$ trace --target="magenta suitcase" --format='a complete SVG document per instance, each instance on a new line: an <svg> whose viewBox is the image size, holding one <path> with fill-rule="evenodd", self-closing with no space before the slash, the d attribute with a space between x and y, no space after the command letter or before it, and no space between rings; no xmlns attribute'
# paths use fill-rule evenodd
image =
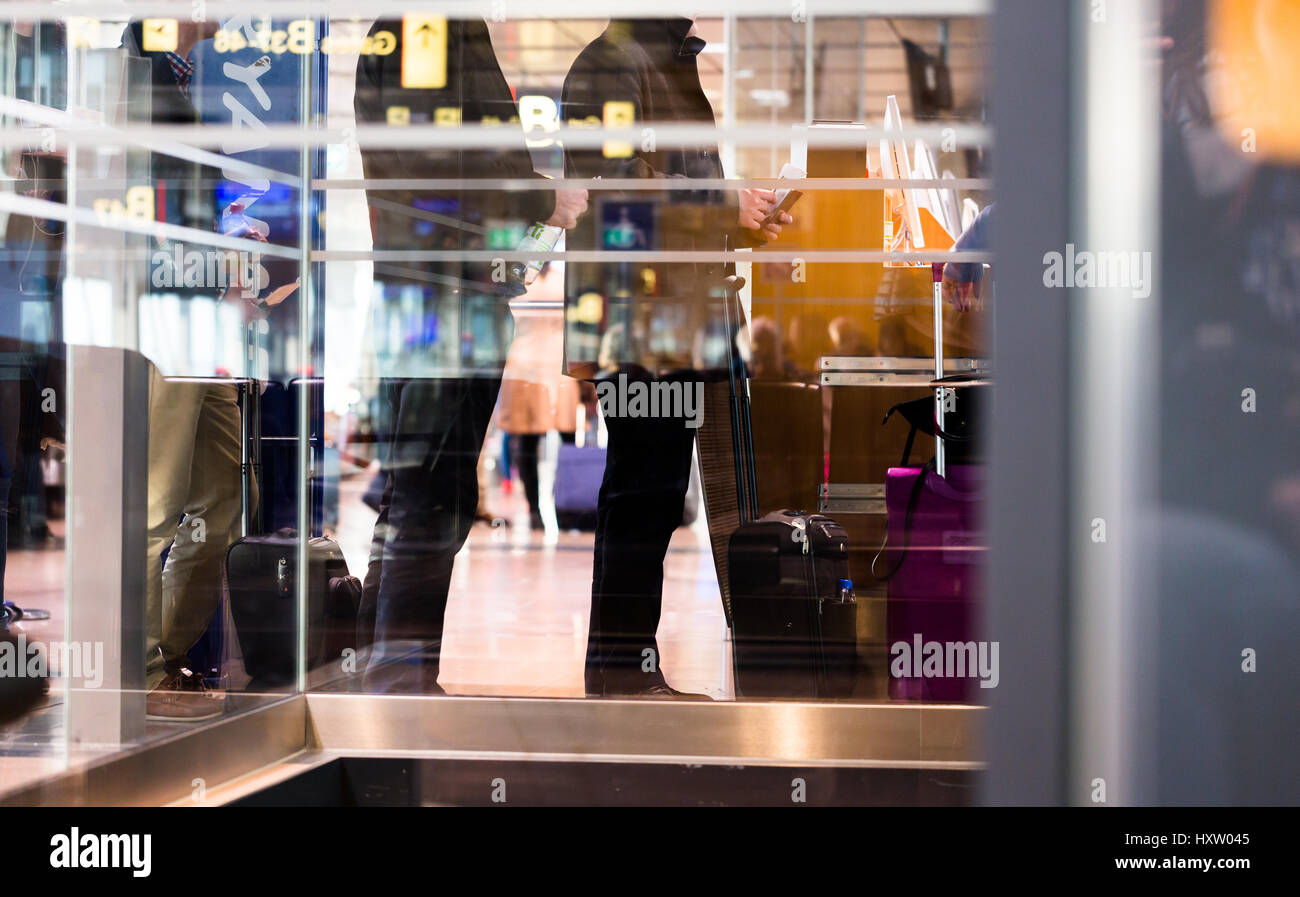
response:
<svg viewBox="0 0 1300 897"><path fill-rule="evenodd" d="M892 575L888 576L886 629L889 651L889 694L892 699L937 702L979 702L978 667L964 676L950 675L959 671L956 652L941 676L926 676L917 650L924 656L926 643L937 642L944 646L945 659L949 657L948 644L968 644L975 639L984 543L980 527L981 491L984 468L979 465L949 464L946 478L937 475L932 466L889 468L885 490L887 529L885 557ZM906 651L899 649L899 643L906 643Z"/></svg>

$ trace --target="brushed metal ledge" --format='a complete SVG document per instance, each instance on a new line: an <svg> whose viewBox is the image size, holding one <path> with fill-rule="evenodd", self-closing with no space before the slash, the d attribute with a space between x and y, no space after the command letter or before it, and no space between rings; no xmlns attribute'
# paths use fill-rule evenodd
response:
<svg viewBox="0 0 1300 897"><path fill-rule="evenodd" d="M236 781L255 782L258 775L282 778L316 757L499 758L528 761L582 760L595 762L943 769L978 769L984 709L970 706L785 702L696 702L312 694L287 697L199 728L99 759L0 796L0 806L104 806L220 803ZM196 794L196 778L209 796Z"/></svg>
<svg viewBox="0 0 1300 897"><path fill-rule="evenodd" d="M984 715L983 708L957 705L854 704L797 702L697 702L311 694L307 696L310 746L336 755L381 757L498 756L539 760L579 759L619 762L661 762L979 769L980 725Z"/></svg>
<svg viewBox="0 0 1300 897"><path fill-rule="evenodd" d="M301 696L290 696L202 726L147 743L81 765L0 796L0 806L158 806L190 797L198 788L209 789L302 751L306 742L307 704Z"/></svg>

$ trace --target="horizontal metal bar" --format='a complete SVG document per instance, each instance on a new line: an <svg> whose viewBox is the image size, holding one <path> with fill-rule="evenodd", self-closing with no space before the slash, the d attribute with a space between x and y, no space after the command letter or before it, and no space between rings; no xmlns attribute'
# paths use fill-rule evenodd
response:
<svg viewBox="0 0 1300 897"><path fill-rule="evenodd" d="M89 0L57 5L45 0L15 0L0 3L0 17L37 21L60 20L72 15L116 21L131 17L167 17L191 20L193 0L131 0L129 7L120 0ZM208 19L221 19L238 14L279 19L287 17L317 18L373 19L378 11L370 0L205 0ZM854 0L819 0L810 8L819 17L962 17L987 15L992 9L989 0ZM546 4L529 5L527 15L511 15L509 21L568 19L588 21L593 19L661 17L664 9L640 0L604 0L597 9L587 0L551 0ZM715 18L725 15L792 20L792 8L788 0L697 0L690 8L702 18ZM399 8L406 13L429 13L455 18L482 18L489 8L480 0L403 0Z"/></svg>
<svg viewBox="0 0 1300 897"><path fill-rule="evenodd" d="M564 308L564 300L541 300L513 299L508 302L508 307L513 311L520 311L524 312L533 311L559 310Z"/></svg>
<svg viewBox="0 0 1300 897"><path fill-rule="evenodd" d="M804 191L874 191L899 188L940 188L970 190L993 190L992 178L924 179L830 178L782 179L772 178L700 179L635 178L525 178L503 179L475 178L427 178L313 179L312 190L479 190L512 191L570 189L644 191L677 191L726 190L748 188L789 188Z"/></svg>
<svg viewBox="0 0 1300 897"><path fill-rule="evenodd" d="M885 493L885 483L824 483L819 488L819 494L825 498L883 498Z"/></svg>
<svg viewBox="0 0 1300 897"><path fill-rule="evenodd" d="M301 249L253 240L237 238L189 227L127 216L111 216L108 221L102 220L98 213L91 210L71 207L63 203L0 192L0 210L27 215L31 217L76 222L87 226L135 233L197 245L236 250L258 255L297 259L301 257Z"/></svg>
<svg viewBox="0 0 1300 897"><path fill-rule="evenodd" d="M886 505L883 499L824 498L823 498L819 502L819 512L830 514L844 514L849 513L860 514L883 515L887 513Z"/></svg>
<svg viewBox="0 0 1300 897"><path fill-rule="evenodd" d="M884 372L823 372L820 376L820 383L824 386L869 387L883 386L896 387L912 387L931 388L935 372L902 372L886 371Z"/></svg>
<svg viewBox="0 0 1300 897"><path fill-rule="evenodd" d="M822 356L820 367L825 371L933 371L934 366L933 358L927 357L880 356ZM957 372L977 371L989 368L989 362L987 358L967 357L945 357L943 370Z"/></svg>
<svg viewBox="0 0 1300 897"><path fill-rule="evenodd" d="M71 143L97 145L121 144L135 146L157 153L218 168L225 172L255 179L266 179L293 187L301 187L302 181L298 175L279 171L220 154L200 149L184 141L162 140L152 126L114 126L93 118L85 118L54 108L7 96L0 96L0 113L5 114L51 126L55 146ZM21 147L31 144L34 138L45 139L28 129L8 129L0 134L0 146ZM207 127L200 124L194 128Z"/></svg>
<svg viewBox="0 0 1300 897"><path fill-rule="evenodd" d="M806 305L829 306L873 306L878 300L876 296L853 297L784 296L786 297L761 297L753 300L754 304L764 309ZM882 297L880 301L887 301L890 305L891 314L914 308L931 308L932 296L918 294L911 296L898 296Z"/></svg>
<svg viewBox="0 0 1300 897"><path fill-rule="evenodd" d="M880 250L852 250L776 251L767 249L756 252L735 250L710 252L701 251L577 250L538 252L479 250L318 250L311 252L311 261L439 262L552 261L613 263L618 262L746 262L917 263L981 261L992 254L986 252L964 251L951 252L891 252Z"/></svg>
<svg viewBox="0 0 1300 897"><path fill-rule="evenodd" d="M438 150L517 149L524 135L518 128L461 123L454 125L420 124L399 126L373 124L328 128L273 124L257 130L258 147L262 149L357 145L362 148ZM743 124L730 126L656 122L620 128L566 126L557 131L528 135L533 142L543 137L558 140L568 149L600 150L609 142L641 144L650 128L659 149L706 146L721 143L753 147L789 146L792 131L788 125ZM220 147L234 141L248 142L249 129L208 124L182 125L153 124L122 127L53 128L55 143L145 145L152 139L160 146ZM882 127L867 126L851 129L810 129L800 132L800 140L812 148L861 148L887 137L911 142L918 138L934 145L944 141L957 146L992 146L992 129L982 124L955 123L944 125L909 125L899 130L886 131ZM3 135L7 143L23 143L21 132L10 131Z"/></svg>

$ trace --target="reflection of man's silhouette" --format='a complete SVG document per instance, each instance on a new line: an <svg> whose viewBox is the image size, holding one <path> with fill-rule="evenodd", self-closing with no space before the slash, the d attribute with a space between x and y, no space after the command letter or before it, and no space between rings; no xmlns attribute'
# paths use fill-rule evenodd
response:
<svg viewBox="0 0 1300 897"><path fill-rule="evenodd" d="M512 327L505 284L493 276L501 267L486 263L417 260L374 263L385 298L401 298L405 321L430 320L428 341L381 355L386 481L365 584L360 641L375 641L366 674L367 688L437 692L438 660L453 560L474 521L478 499L477 462L497 394ZM360 125L407 119L413 125L459 120L467 125L494 124L519 134L509 147L462 151L433 147L361 150L366 179L467 179L466 189L437 186L391 190L375 184L367 188L375 250L481 250L489 219L571 226L586 205L585 191L470 189L509 178L535 178L510 89L495 58L486 25L480 20L448 22L444 34L425 30L406 47L401 20L379 20L369 33L390 32L398 39L395 51L386 55L361 54L356 77L355 112ZM422 307L414 316L408 310L413 296Z"/></svg>
<svg viewBox="0 0 1300 897"><path fill-rule="evenodd" d="M662 597L663 563L672 533L681 522L696 431L679 418L607 415L608 451L598 506L585 688L592 695L638 694L659 697L677 696L660 671L656 636ZM700 340L701 334L719 331L720 308L714 300L727 272L721 261L566 264L566 301L575 312L592 293L606 305L598 316L572 315L566 342L566 371L580 377L677 380L689 390L702 378L700 368L726 369L731 348L723 341ZM700 82L696 58L706 43L695 34L693 19L614 20L578 57L565 80L562 108L564 118L623 128L660 122L714 124L713 110ZM643 237L655 250L718 252L745 239L775 238L782 225L762 223L776 199L771 190L745 190L735 193L700 188L603 194L655 205L655 232ZM717 146L646 148L611 142L603 149L566 151L566 171L570 176L667 180L724 178ZM608 236L630 233L618 225L598 236L590 218L571 235L570 249L612 248ZM696 347L703 344L718 350L698 358Z"/></svg>

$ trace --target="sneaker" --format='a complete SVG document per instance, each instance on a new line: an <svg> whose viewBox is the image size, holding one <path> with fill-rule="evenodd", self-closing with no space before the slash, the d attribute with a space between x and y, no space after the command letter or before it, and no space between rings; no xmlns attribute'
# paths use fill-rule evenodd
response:
<svg viewBox="0 0 1300 897"><path fill-rule="evenodd" d="M193 722L214 718L222 714L224 700L208 689L202 678L184 667L168 674L160 684L147 695L146 702L146 719L152 720L178 722Z"/></svg>

